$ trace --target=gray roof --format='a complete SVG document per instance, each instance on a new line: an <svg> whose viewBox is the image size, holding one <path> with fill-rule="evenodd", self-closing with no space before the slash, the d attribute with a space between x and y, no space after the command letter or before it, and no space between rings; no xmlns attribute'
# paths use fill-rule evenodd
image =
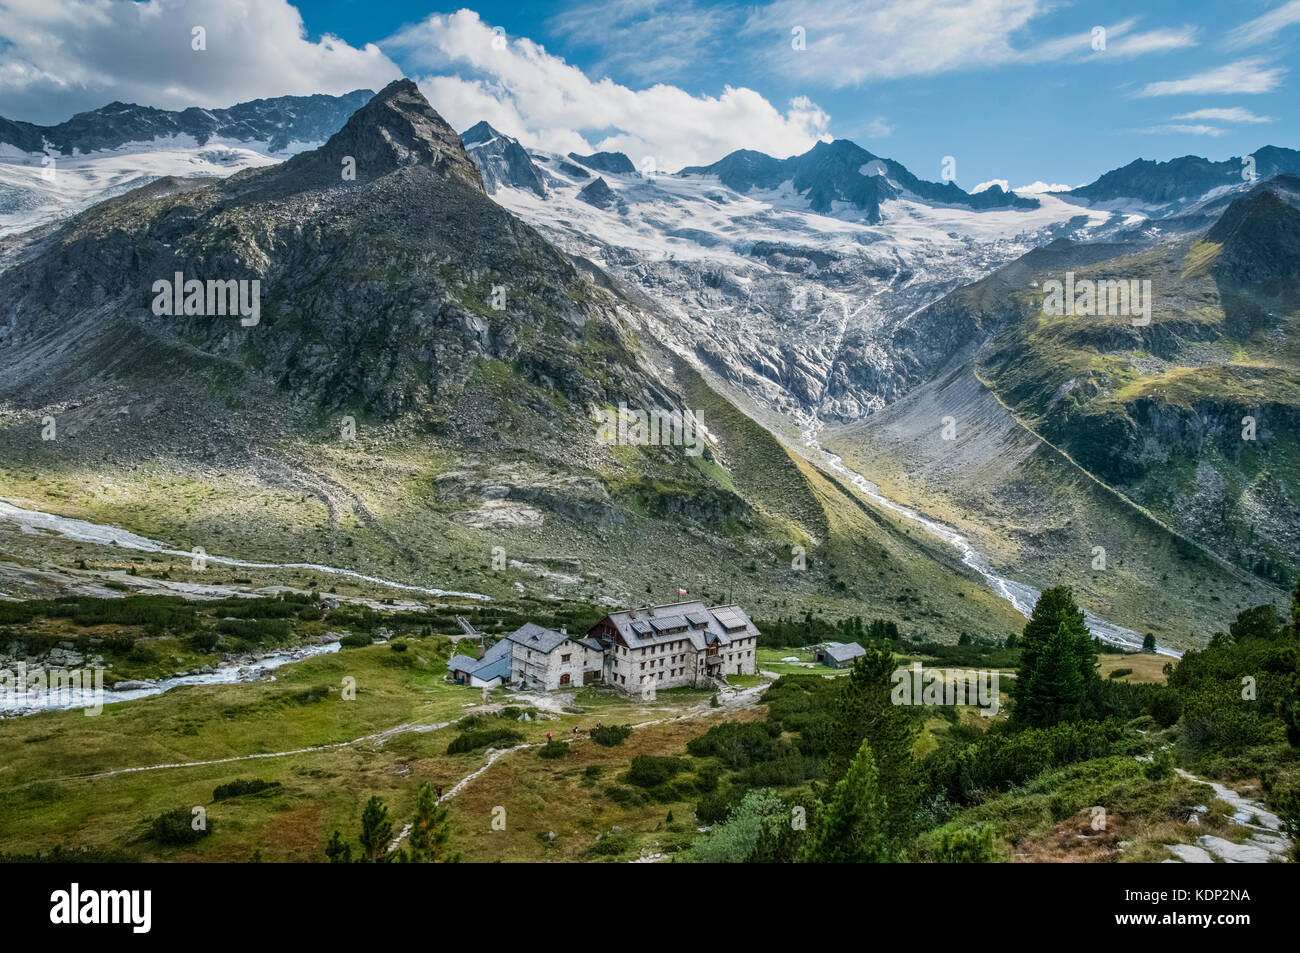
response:
<svg viewBox="0 0 1300 953"><path fill-rule="evenodd" d="M827 642L824 650L825 654L839 662L847 661L865 654L865 649L859 644L855 642L847 643Z"/></svg>
<svg viewBox="0 0 1300 953"><path fill-rule="evenodd" d="M503 638L489 648L481 659L461 654L453 655L448 662L448 670L468 672L482 679L490 679L497 676L485 671L491 667L494 672L504 663L504 669L499 674L507 674L511 657L511 642Z"/></svg>
<svg viewBox="0 0 1300 953"><path fill-rule="evenodd" d="M510 641L526 648L548 654L569 640L569 635L529 622L505 637Z"/></svg>
<svg viewBox="0 0 1300 953"><path fill-rule="evenodd" d="M463 654L456 654L451 657L448 662L448 671L474 672L480 665L480 660Z"/></svg>
<svg viewBox="0 0 1300 953"><path fill-rule="evenodd" d="M661 606L652 606L611 613L608 618L628 646L636 648L684 639L690 640L697 651L714 644L730 645L733 639L757 636L759 632L742 608L736 605L708 608L700 600Z"/></svg>

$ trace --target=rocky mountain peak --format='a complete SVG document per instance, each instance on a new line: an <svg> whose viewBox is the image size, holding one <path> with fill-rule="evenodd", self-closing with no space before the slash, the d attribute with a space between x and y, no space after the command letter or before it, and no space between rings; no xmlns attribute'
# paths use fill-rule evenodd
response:
<svg viewBox="0 0 1300 953"><path fill-rule="evenodd" d="M319 149L295 157L283 166L284 176L301 175L310 184L319 176L338 181L343 168L353 165L357 181L370 181L407 166L420 165L431 167L442 177L484 192L484 184L478 168L467 153L461 139L428 102L413 81L403 78L392 82L352 115L344 126Z"/></svg>
<svg viewBox="0 0 1300 953"><path fill-rule="evenodd" d="M472 160L480 171L487 194L495 194L499 187L508 186L530 190L540 197L546 198L546 185L544 177L527 152L517 140L499 131L484 120L461 133L461 139Z"/></svg>
<svg viewBox="0 0 1300 953"><path fill-rule="evenodd" d="M1206 240L1222 246L1215 268L1216 274L1235 283L1261 283L1280 278L1295 280L1297 264L1300 260L1300 212L1270 190L1262 190L1253 194L1236 199L1206 235Z"/></svg>

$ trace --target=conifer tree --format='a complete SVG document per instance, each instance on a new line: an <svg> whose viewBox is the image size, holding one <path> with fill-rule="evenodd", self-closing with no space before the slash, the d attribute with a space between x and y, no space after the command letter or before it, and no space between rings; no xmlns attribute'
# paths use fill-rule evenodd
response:
<svg viewBox="0 0 1300 953"><path fill-rule="evenodd" d="M852 760L865 740L870 746L879 776L879 783L889 808L886 826L892 835L901 839L910 832L917 793L916 775L917 769L912 751L917 725L909 708L892 702L893 673L897 667L891 651L883 645L869 645L843 682L827 760L826 781L831 786L844 777Z"/></svg>
<svg viewBox="0 0 1300 953"><path fill-rule="evenodd" d="M879 775L869 742L864 740L849 765L846 774L836 785L830 800L819 809L816 825L805 848L804 861L816 863L884 863L901 859L888 830L888 808L886 798L881 789Z"/></svg>
<svg viewBox="0 0 1300 953"><path fill-rule="evenodd" d="M456 858L447 856L446 848L450 832L447 809L439 805L432 785L426 782L419 788L416 807L409 834L410 858L412 862L432 863L449 861Z"/></svg>
<svg viewBox="0 0 1300 953"><path fill-rule="evenodd" d="M366 862L378 862L385 859L393 834L392 824L389 818L388 809L383 800L377 796L372 796L367 803L362 815L362 828L360 840Z"/></svg>

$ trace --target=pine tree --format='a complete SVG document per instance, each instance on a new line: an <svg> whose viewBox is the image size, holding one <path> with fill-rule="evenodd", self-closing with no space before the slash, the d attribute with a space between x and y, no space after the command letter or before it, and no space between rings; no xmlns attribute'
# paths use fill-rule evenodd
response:
<svg viewBox="0 0 1300 953"><path fill-rule="evenodd" d="M825 779L829 787L844 777L852 760L864 741L869 743L879 775L879 783L889 808L887 827L891 834L901 839L909 833L913 818L917 790L915 761L912 752L917 725L909 708L893 704L891 693L896 665L892 652L884 645L869 645L843 682L830 742Z"/></svg>
<svg viewBox="0 0 1300 953"><path fill-rule="evenodd" d="M335 829L330 838L325 849L326 855L330 863L352 863L352 846L343 841L340 831Z"/></svg>
<svg viewBox="0 0 1300 953"><path fill-rule="evenodd" d="M1016 680L1012 684L1011 691L1015 704L1010 717L1018 724L1054 725L1064 711L1081 712L1083 699L1097 681L1097 647L1087 628L1084 614L1074 601L1071 590L1066 587L1054 587L1044 591L1037 602L1019 641L1021 656ZM1072 668L1075 674L1066 674L1065 668Z"/></svg>
<svg viewBox="0 0 1300 953"><path fill-rule="evenodd" d="M1022 721L1030 724L1046 726L1080 718L1086 691L1086 684L1079 667L1079 641L1067 623L1062 622L1057 631L1047 642L1038 654L1036 667L1029 676L1031 689L1026 698ZM1021 711L1018 704L1017 713L1020 719Z"/></svg>
<svg viewBox="0 0 1300 953"><path fill-rule="evenodd" d="M1142 651L1145 653L1155 653L1157 648L1156 640L1153 633L1147 633L1144 637L1142 647Z"/></svg>
<svg viewBox="0 0 1300 953"><path fill-rule="evenodd" d="M804 861L814 863L877 863L892 862L900 858L888 831L888 808L885 795L881 791L879 775L869 742L863 740L844 777L837 783L830 801L820 808L815 828L805 848Z"/></svg>
<svg viewBox="0 0 1300 953"><path fill-rule="evenodd" d="M1293 746L1300 747L1300 579L1292 594L1290 638L1283 651L1289 656L1288 660L1290 671L1283 684L1287 687L1277 702L1278 712L1285 726L1288 739Z"/></svg>
<svg viewBox="0 0 1300 953"><path fill-rule="evenodd" d="M413 817L409 836L410 856L411 862L424 863L442 862L456 859L446 855L446 847L450 832L447 809L439 805L432 785L426 782L419 788L415 813Z"/></svg>
<svg viewBox="0 0 1300 953"><path fill-rule="evenodd" d="M362 815L362 828L360 840L365 860L369 862L378 862L384 859L393 835L392 823L389 818L388 809L383 800L377 796L372 796L367 803Z"/></svg>

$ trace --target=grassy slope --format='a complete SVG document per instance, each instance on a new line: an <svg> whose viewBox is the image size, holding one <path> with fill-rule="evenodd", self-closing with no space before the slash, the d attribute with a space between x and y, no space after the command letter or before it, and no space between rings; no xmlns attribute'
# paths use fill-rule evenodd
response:
<svg viewBox="0 0 1300 953"><path fill-rule="evenodd" d="M1300 409L1300 307L1289 297L1249 299L1224 293L1211 271L1218 247L1200 242L1169 245L1077 270L1077 279L1122 276L1151 281L1156 301L1150 328L1133 328L1123 316L1072 317L1043 315L1040 294L1025 294L1017 300L1023 318L1007 325L980 356L979 373L1020 417L1169 526L1277 581L1292 578L1300 563L1293 532L1300 491L1300 444L1290 424ZM1211 432L1203 447L1180 445L1146 427L1139 403L1153 406L1164 419ZM1261 435L1253 444L1235 438L1246 413L1258 418ZM1112 457L1129 465L1146 452L1156 454L1130 474L1107 474Z"/></svg>

